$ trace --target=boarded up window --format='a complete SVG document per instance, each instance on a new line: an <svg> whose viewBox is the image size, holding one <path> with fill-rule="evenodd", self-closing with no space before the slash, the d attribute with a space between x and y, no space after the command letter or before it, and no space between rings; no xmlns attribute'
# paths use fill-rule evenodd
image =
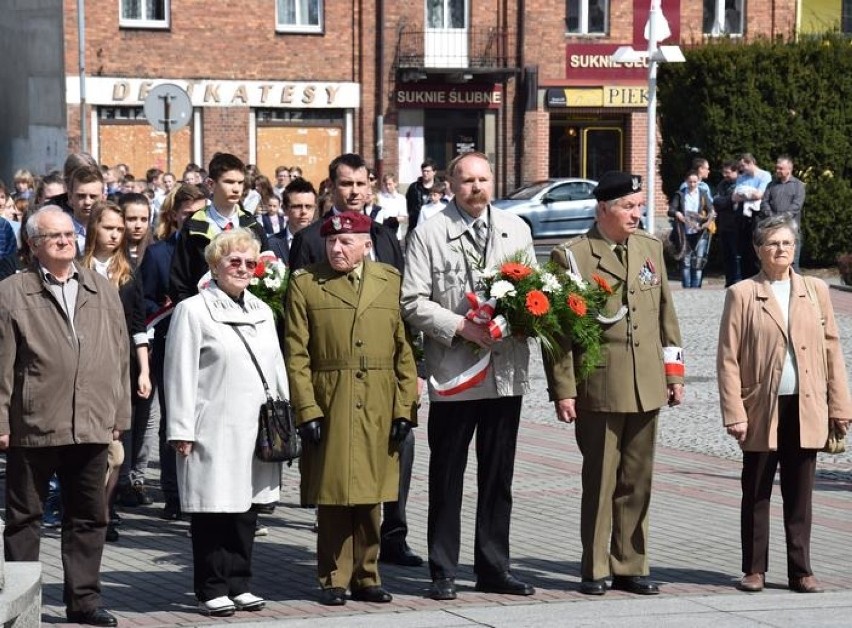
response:
<svg viewBox="0 0 852 628"><path fill-rule="evenodd" d="M261 172L273 180L276 167L281 165L291 167L297 166L302 169L303 177L318 187L321 181L328 177L328 164L343 151L343 135L341 127L331 126L312 126L302 127L257 125L257 164Z"/></svg>
<svg viewBox="0 0 852 628"><path fill-rule="evenodd" d="M154 130L149 124L129 123L100 123L99 128L99 162L113 167L116 163L124 163L128 165L132 174L138 179L144 179L146 170L153 167L168 171L167 162L167 141L166 134ZM171 134L171 170L179 180L182 175L184 167L191 161L192 147L191 127L187 126Z"/></svg>

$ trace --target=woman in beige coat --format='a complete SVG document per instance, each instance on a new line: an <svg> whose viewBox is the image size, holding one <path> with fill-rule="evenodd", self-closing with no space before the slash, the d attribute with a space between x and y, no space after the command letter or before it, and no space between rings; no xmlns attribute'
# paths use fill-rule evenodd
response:
<svg viewBox="0 0 852 628"><path fill-rule="evenodd" d="M729 288L720 327L717 359L719 392L723 421L729 435L737 439L743 451L741 530L743 576L737 587L744 591L762 591L768 564L769 505L776 468L780 465L789 588L800 593L816 593L822 590L811 569L809 557L812 503L817 451L825 445L830 420L845 430L852 413L844 362L828 290L824 282L803 277L792 270L798 228L794 220L786 214L765 219L755 229L754 242L762 272Z"/></svg>

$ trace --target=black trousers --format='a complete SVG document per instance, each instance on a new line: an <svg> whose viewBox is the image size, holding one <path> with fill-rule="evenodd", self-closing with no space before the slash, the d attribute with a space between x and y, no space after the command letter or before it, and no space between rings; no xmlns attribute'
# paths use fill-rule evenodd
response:
<svg viewBox="0 0 852 628"><path fill-rule="evenodd" d="M86 444L32 448L12 446L7 453L5 555L7 561L39 561L41 521L50 478L56 472L61 486L62 511L61 552L64 575L63 599L68 611L84 611L93 610L101 606L99 574L107 526L104 488L107 468L107 444Z"/></svg>
<svg viewBox="0 0 852 628"><path fill-rule="evenodd" d="M518 396L492 399L452 402L432 402L429 409L428 436L430 451L429 474L429 504L427 538L431 579L456 577L460 544L460 515L469 444L476 433L477 477L478 490L474 548L474 571L480 579L493 578L509 570L509 538L512 503L511 489L522 398Z"/></svg>
<svg viewBox="0 0 852 628"><path fill-rule="evenodd" d="M164 360L166 339L162 337L155 337L152 349L152 362L153 384L159 392L158 397L160 406L159 453L161 473L161 487L167 505L179 505L179 501L176 466L176 453L166 440L167 415L165 394L164 371Z"/></svg>
<svg viewBox="0 0 852 628"><path fill-rule="evenodd" d="M725 286L728 287L742 280L741 269L741 258L739 249L737 229L732 226L724 230L719 229L718 236L721 242L725 273Z"/></svg>
<svg viewBox="0 0 852 628"><path fill-rule="evenodd" d="M768 568L770 501L776 469L780 466L780 480L787 553L787 570L789 579L812 575L810 559L810 543L812 519L812 499L815 481L816 449L801 449L798 401L798 395L779 396L779 415L776 451L743 452L741 527L743 560L742 567L743 573L765 573Z"/></svg>
<svg viewBox="0 0 852 628"><path fill-rule="evenodd" d="M398 501L392 502L384 502L383 507L383 515L381 527L381 546L387 549L400 551L405 546L408 530L406 511L414 459L415 441L414 432L411 430L399 448L399 480Z"/></svg>
<svg viewBox="0 0 852 628"><path fill-rule="evenodd" d="M194 577L194 588L197 599L202 602L223 596L233 597L249 591L252 574L251 564L257 513L250 510L244 513L193 513L191 519Z"/></svg>

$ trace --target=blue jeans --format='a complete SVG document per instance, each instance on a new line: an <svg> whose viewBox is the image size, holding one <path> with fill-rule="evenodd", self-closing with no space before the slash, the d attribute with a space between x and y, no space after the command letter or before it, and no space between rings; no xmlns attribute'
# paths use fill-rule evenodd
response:
<svg viewBox="0 0 852 628"><path fill-rule="evenodd" d="M683 288L701 288L703 276L703 269L706 263L710 240L710 234L705 230L698 233L686 235L687 245L687 249L682 261L682 284Z"/></svg>

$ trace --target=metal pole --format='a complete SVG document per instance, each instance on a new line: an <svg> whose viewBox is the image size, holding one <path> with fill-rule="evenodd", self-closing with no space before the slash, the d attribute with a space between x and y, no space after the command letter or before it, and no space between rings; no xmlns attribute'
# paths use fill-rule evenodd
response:
<svg viewBox="0 0 852 628"><path fill-rule="evenodd" d="M166 135L167 145L167 172L171 172L171 125L170 98L167 94L161 97L164 102L164 127Z"/></svg>
<svg viewBox="0 0 852 628"><path fill-rule="evenodd" d="M80 92L80 111L81 151L87 152L87 148L86 107L86 88L85 77L86 73L85 54L85 0L77 0L78 24L78 50L79 70Z"/></svg>
<svg viewBox="0 0 852 628"><path fill-rule="evenodd" d="M651 0L649 17L648 58L649 64L648 80L647 133L647 166L646 187L647 231L653 235L655 231L656 151L656 99L657 77L657 63L655 59L657 51L656 19L660 6L660 0Z"/></svg>

